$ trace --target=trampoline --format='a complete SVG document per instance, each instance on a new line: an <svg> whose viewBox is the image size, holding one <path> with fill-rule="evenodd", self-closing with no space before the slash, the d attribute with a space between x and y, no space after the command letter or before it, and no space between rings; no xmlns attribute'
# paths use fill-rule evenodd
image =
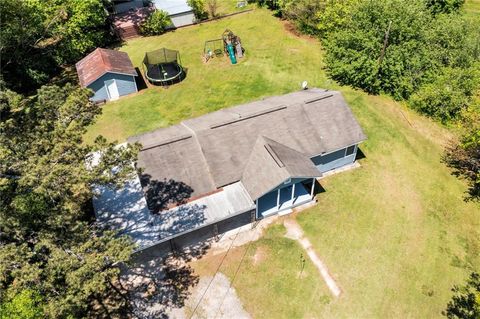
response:
<svg viewBox="0 0 480 319"><path fill-rule="evenodd" d="M182 65L181 67L180 55L178 51L164 48L158 50L147 52L143 60L143 71L148 81L153 84L160 85L167 85L179 82L183 79L185 74Z"/></svg>

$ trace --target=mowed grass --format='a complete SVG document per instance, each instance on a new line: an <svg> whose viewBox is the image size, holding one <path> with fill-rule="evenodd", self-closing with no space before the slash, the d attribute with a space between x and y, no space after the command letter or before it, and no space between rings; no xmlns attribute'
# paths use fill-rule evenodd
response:
<svg viewBox="0 0 480 319"><path fill-rule="evenodd" d="M275 224L270 226L260 240L229 251L223 263L220 265L224 254L210 255L192 264L198 275L206 275L211 276L220 264L219 272L229 277L246 311L250 313L254 318L294 318L315 317L313 310L317 310L328 304L331 299L328 289L324 284L316 269L297 242L283 237L286 229L280 224ZM228 291L221 292L217 297L222 300Z"/></svg>
<svg viewBox="0 0 480 319"><path fill-rule="evenodd" d="M103 108L103 113L89 130L86 136L86 142L92 141L99 133L109 140L123 141L129 136L177 123L184 119L200 115L226 107L255 100L264 97L298 90L302 81L307 80L311 85L324 87L329 84L322 69L321 47L318 42L308 38L300 38L286 31L282 22L272 16L272 12L262 9L255 9L254 11L208 23L184 28L156 37L141 38L128 41L120 50L127 52L136 67L140 69L145 52L155 50L164 47L179 50L183 66L189 71L185 81L167 88L159 87L150 87L136 94L124 97L117 101L108 103ZM205 41L221 37L227 27L240 36L247 55L236 65L231 65L227 57L213 59L206 64L201 60Z"/></svg>
<svg viewBox="0 0 480 319"><path fill-rule="evenodd" d="M467 0L464 5L464 10L465 8L466 13L473 16L474 15L476 16L480 15L480 0Z"/></svg>
<svg viewBox="0 0 480 319"><path fill-rule="evenodd" d="M274 225L262 239L251 245L244 261L240 263L242 254L235 250L220 269L230 278L247 311L257 318L438 318L451 296L451 287L464 281L471 268L480 266L480 210L478 204L464 201L466 185L454 177L441 161L443 146L451 136L446 130L385 97L370 95L344 88L343 92L369 139L360 147L367 158L360 160L361 168L332 176L320 181L326 191L317 196L318 205L295 216L343 291L343 295L338 299L333 298L307 258L308 280L299 277L301 255L306 256L296 242L283 237L285 231L282 225ZM212 274L217 265L211 258L221 258L208 256L193 265L202 274ZM233 273L240 264L240 269L235 278ZM259 250L261 258L254 257Z"/></svg>

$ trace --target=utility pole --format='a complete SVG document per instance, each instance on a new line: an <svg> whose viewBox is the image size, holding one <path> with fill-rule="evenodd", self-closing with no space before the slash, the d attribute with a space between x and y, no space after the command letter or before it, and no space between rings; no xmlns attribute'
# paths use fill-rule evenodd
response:
<svg viewBox="0 0 480 319"><path fill-rule="evenodd" d="M381 65L383 61L388 43L389 35L392 23L392 22L390 19L388 26L388 27L385 33L383 46L381 51L380 56L378 61L379 69L381 68Z"/></svg>

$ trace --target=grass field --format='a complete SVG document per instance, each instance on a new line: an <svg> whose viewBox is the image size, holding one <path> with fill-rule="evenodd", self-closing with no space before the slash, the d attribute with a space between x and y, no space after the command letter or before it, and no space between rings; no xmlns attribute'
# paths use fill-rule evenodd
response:
<svg viewBox="0 0 480 319"><path fill-rule="evenodd" d="M480 0L467 0L464 5L464 8L467 13L471 15L480 15Z"/></svg>
<svg viewBox="0 0 480 319"><path fill-rule="evenodd" d="M369 138L361 148L366 156L361 162L361 168L324 179L321 184L327 191L318 195L318 205L296 216L318 253L328 266L344 293L337 301L331 297L324 283L316 276L312 265L308 261L306 278L299 278L301 250L295 242L283 238L284 230L282 225L277 225L267 231L267 235L250 247L233 283L247 311L257 318L431 318L439 317L451 295L450 289L454 284L463 282L471 267L480 267L480 210L477 204L463 201L466 185L455 178L441 162L442 146L450 136L446 130L402 107L388 98L371 96L344 88L344 94ZM246 247L241 247L231 254L220 270L232 279ZM211 274L218 264L220 256L212 257L208 256L193 265L202 274ZM260 251L261 258L255 256Z"/></svg>
<svg viewBox="0 0 480 319"><path fill-rule="evenodd" d="M311 263L307 262L301 275L300 257L304 253L296 243L283 237L284 229L280 223L267 229L264 237L248 246L242 246L230 252L220 270L230 278L246 310L257 318L439 318L451 294L450 289L454 284L463 282L471 267L480 267L480 209L477 203L463 201L466 184L454 177L441 161L443 147L452 136L447 130L407 109L387 97L374 96L336 85L328 80L322 68L322 53L320 43L308 38L298 37L286 30L285 25L265 10L258 9L253 12L197 26L185 28L162 36L129 41L122 49L127 52L138 67L145 51L166 47L180 50L184 66L188 68L188 75L184 82L166 89L154 87L104 106L104 114L86 136L90 140L98 134L120 141L131 135L168 125L224 107L298 89L302 80L308 80L311 86L342 90L369 139L360 147L367 157L361 160L361 168L326 178L321 184L327 192L318 195L318 205L296 216L319 255L325 261L344 293L338 300L333 299ZM219 36L225 28L230 28L242 38L248 56L234 67L225 58L204 64L201 59L204 41ZM211 275L223 256L218 255L204 257L192 265L200 275ZM468 9L476 4L470 0Z"/></svg>
<svg viewBox="0 0 480 319"><path fill-rule="evenodd" d="M322 70L321 48L319 43L307 38L301 39L285 31L284 24L271 16L271 12L264 10L255 10L254 12L246 13L217 21L181 29L158 37L140 38L129 41L120 49L128 53L135 66L140 68L145 52L165 47L180 50L182 65L188 69L187 78L182 82L168 88L152 87L114 102L107 103L103 108L103 114L87 134L86 140L91 141L100 133L110 140L124 141L129 136L176 123L184 119L241 103L276 94L280 94L299 89L302 81L307 80L312 85L324 87L328 85L325 74ZM214 59L204 65L202 58L205 40L219 38L227 27L240 36L246 51L246 57L240 60L238 65L231 65L228 58Z"/></svg>

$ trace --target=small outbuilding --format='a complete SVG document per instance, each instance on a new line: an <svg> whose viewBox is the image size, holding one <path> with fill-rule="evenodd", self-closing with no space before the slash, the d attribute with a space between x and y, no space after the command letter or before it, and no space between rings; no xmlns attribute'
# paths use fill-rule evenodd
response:
<svg viewBox="0 0 480 319"><path fill-rule="evenodd" d="M91 53L76 64L76 68L81 86L92 90L94 94L91 100L97 102L115 100L122 96L137 92L137 87L135 79L138 75L127 53L108 49L98 48Z"/></svg>
<svg viewBox="0 0 480 319"><path fill-rule="evenodd" d="M156 9L161 10L167 12L172 22L173 26L177 28L180 27L190 25L195 23L195 18L193 10L189 5L186 0L153 0L153 3Z"/></svg>

